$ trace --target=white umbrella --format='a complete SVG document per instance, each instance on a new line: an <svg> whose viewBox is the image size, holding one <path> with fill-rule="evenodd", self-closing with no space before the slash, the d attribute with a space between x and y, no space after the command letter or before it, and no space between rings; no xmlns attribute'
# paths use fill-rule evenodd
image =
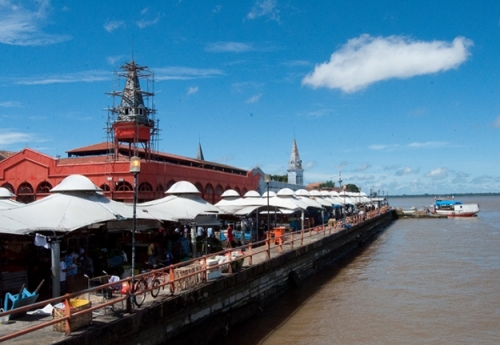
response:
<svg viewBox="0 0 500 345"><path fill-rule="evenodd" d="M170 194L164 198L139 204L137 206L139 210L143 210L156 218L164 220L183 220L181 219L193 220L198 214L214 214L225 213L223 210L211 204L199 196L199 192L194 185L186 181L181 181L174 184L165 194Z"/></svg>
<svg viewBox="0 0 500 345"><path fill-rule="evenodd" d="M44 231L69 232L92 224L115 220L131 219L133 215L132 206L111 200L100 194L100 188L96 187L89 179L81 175L70 175L57 186L51 190L53 194L29 204L10 209L2 210L0 214L0 232L14 234L26 234L31 232ZM155 219L149 215L145 214L136 216L141 219Z"/></svg>

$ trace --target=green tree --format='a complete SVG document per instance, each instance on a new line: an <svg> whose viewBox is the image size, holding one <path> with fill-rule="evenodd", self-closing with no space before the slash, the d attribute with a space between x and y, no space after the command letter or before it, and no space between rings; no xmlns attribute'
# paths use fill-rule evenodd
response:
<svg viewBox="0 0 500 345"><path fill-rule="evenodd" d="M271 180L274 181L283 182L287 183L288 181L288 175L271 175Z"/></svg>
<svg viewBox="0 0 500 345"><path fill-rule="evenodd" d="M327 181L323 183L321 183L318 187L318 189L327 189L327 188L331 189L335 187L335 182L334 182L330 180L328 181Z"/></svg>
<svg viewBox="0 0 500 345"><path fill-rule="evenodd" d="M346 187L346 191L351 192L360 192L360 191L359 187L354 184L347 184Z"/></svg>

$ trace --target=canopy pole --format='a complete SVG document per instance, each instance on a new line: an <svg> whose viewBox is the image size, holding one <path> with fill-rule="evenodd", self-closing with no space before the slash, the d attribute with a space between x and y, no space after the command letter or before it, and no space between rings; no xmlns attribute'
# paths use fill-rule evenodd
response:
<svg viewBox="0 0 500 345"><path fill-rule="evenodd" d="M304 210L302 210L301 213L301 230L304 230L304 226L305 216Z"/></svg>
<svg viewBox="0 0 500 345"><path fill-rule="evenodd" d="M193 256L191 257L195 258L198 257L197 252L197 242L196 238L197 230L196 232L197 226L197 225L194 221L192 224L191 222L191 227L190 231L191 237L192 250Z"/></svg>
<svg viewBox="0 0 500 345"><path fill-rule="evenodd" d="M51 259L52 263L51 267L52 289L52 297L55 298L60 296L60 241L52 241L51 244Z"/></svg>

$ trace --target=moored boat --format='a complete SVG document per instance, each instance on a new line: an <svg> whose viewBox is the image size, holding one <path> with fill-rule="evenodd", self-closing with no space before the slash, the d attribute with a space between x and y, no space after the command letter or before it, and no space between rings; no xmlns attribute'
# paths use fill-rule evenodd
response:
<svg viewBox="0 0 500 345"><path fill-rule="evenodd" d="M479 208L479 204L475 203L468 204L464 204L460 201L452 199L437 199L433 206L433 213L441 214L445 215L449 218L456 217L472 217L477 216L480 210Z"/></svg>

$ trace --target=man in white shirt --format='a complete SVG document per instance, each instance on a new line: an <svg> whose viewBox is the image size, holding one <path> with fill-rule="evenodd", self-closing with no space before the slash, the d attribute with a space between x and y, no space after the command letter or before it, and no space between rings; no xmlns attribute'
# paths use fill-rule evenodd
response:
<svg viewBox="0 0 500 345"><path fill-rule="evenodd" d="M68 270L66 264L64 260L64 255L67 253L64 251L60 253L62 254L62 255L60 259L60 273L59 271L60 277L59 275L60 281L60 294L61 296L65 294L66 294L66 271Z"/></svg>

